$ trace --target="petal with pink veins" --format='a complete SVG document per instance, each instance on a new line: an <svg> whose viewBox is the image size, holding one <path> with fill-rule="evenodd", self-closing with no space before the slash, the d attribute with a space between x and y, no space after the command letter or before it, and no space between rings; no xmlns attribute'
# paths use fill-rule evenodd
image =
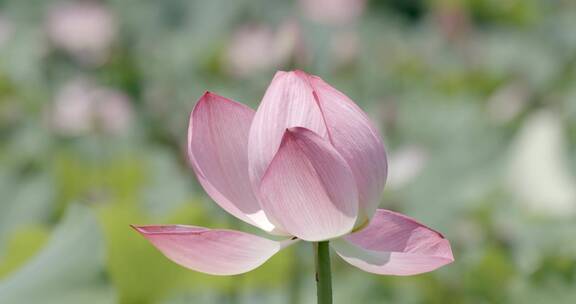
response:
<svg viewBox="0 0 576 304"><path fill-rule="evenodd" d="M250 131L248 150L250 177L255 188L259 184L264 173L279 147L285 128L303 127L311 130L323 137L328 139L349 165L353 173L358 188L360 209L357 225L366 223L373 214L379 204L387 174L387 161L384 147L377 129L370 121L368 117L351 99L316 76L309 75L301 71L278 72L269 86L255 115Z"/></svg>
<svg viewBox="0 0 576 304"><path fill-rule="evenodd" d="M385 275L398 275L402 276L419 274L432 271L454 261L449 242L439 233L429 228L413 219L401 214L379 208L368 226L360 231L331 242L332 246L338 254L349 263L367 272Z"/></svg>
<svg viewBox="0 0 576 304"><path fill-rule="evenodd" d="M253 110L242 104L212 93L207 92L200 98L191 115L189 124L188 143L190 161L199 181L209 195L224 209L231 214L244 221L269 232L275 229L262 210L253 192L248 173L247 143L249 130L254 114Z"/></svg>
<svg viewBox="0 0 576 304"><path fill-rule="evenodd" d="M360 208L359 215L359 224L366 222L371 218L379 204L381 196L387 175L387 161L384 147L377 129L371 122L366 114L348 97L328 84L317 76L308 75L303 73L302 76L308 79L324 118L327 128L328 137L335 148L347 162L352 170L357 184Z"/></svg>
<svg viewBox="0 0 576 304"><path fill-rule="evenodd" d="M263 176L279 147L285 130L292 127L304 127L313 131L322 136L326 136L326 129L321 111L316 103L309 83L294 72L287 72L279 71L275 75L264 96L256 112L250 131L248 153L250 168L250 176L255 189L259 185Z"/></svg>
<svg viewBox="0 0 576 304"><path fill-rule="evenodd" d="M295 241L289 240L278 242L243 232L231 230L214 230L202 227L178 225L168 225L164 226L132 226L169 259L182 266L197 271L214 275L233 275L248 272L258 267L283 248Z"/></svg>
<svg viewBox="0 0 576 304"><path fill-rule="evenodd" d="M292 128L286 131L277 154L264 175L259 189L262 207L273 223L295 236L308 241L319 241L338 237L350 232L356 220L358 209L357 192L352 173L347 164L330 143L312 131L302 128Z"/></svg>

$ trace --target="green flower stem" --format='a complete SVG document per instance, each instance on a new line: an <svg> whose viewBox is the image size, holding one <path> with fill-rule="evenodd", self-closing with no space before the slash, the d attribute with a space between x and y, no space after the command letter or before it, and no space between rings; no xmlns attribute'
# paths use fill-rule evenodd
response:
<svg viewBox="0 0 576 304"><path fill-rule="evenodd" d="M315 274L317 289L317 304L332 304L332 286L331 277L330 254L329 241L324 241L322 242L314 242L315 263L316 275Z"/></svg>

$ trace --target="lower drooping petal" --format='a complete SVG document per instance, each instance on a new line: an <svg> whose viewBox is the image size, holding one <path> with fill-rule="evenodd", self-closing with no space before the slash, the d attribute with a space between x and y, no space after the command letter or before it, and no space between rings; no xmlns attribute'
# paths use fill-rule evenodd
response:
<svg viewBox="0 0 576 304"><path fill-rule="evenodd" d="M319 241L338 237L350 232L356 220L358 209L358 197L355 182L351 171L347 164L329 142L310 130L303 128L292 128L286 131L278 152L264 175L260 186L261 204L263 209L274 224L293 235L308 241Z"/></svg>
<svg viewBox="0 0 576 304"><path fill-rule="evenodd" d="M450 263L454 260L449 242L439 233L404 215L379 208L368 226L360 231L339 239L332 241L331 245L340 256L349 263L367 272L385 275L413 275L428 272Z"/></svg>
<svg viewBox="0 0 576 304"><path fill-rule="evenodd" d="M168 225L164 226L132 226L169 259L182 266L197 271L214 275L233 275L248 272L260 266L271 257L293 241L278 242L243 232L231 230L214 230L202 227L178 225Z"/></svg>

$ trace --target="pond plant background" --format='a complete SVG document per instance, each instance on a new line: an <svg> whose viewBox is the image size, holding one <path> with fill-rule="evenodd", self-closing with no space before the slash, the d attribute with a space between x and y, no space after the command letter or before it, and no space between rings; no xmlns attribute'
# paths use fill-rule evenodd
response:
<svg viewBox="0 0 576 304"><path fill-rule="evenodd" d="M292 246L253 272L233 277L216 277L189 271L169 261L130 228L129 224L176 223L257 231L221 211L198 186L185 154L188 114L206 89L256 107L276 70L300 69L321 76L359 104L379 126L389 155L389 177L380 206L407 214L444 233L451 242L456 262L432 273L411 277L368 275L333 256L334 303L573 303L576 299L576 37L576 2L568 0L394 0L282 1L278 0L60 1L0 0L0 303L312 303L315 297L311 246Z"/></svg>

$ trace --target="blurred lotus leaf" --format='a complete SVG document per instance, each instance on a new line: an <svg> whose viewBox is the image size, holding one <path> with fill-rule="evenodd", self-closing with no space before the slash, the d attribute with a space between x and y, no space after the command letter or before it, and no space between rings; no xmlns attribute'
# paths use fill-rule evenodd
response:
<svg viewBox="0 0 576 304"><path fill-rule="evenodd" d="M3 302L18 304L51 303L113 303L114 293L111 287L107 284L103 273L104 255L104 245L98 223L89 208L78 205L72 205L67 212L66 216L60 224L54 231L46 246L23 267L4 280L0 281L0 292Z"/></svg>

